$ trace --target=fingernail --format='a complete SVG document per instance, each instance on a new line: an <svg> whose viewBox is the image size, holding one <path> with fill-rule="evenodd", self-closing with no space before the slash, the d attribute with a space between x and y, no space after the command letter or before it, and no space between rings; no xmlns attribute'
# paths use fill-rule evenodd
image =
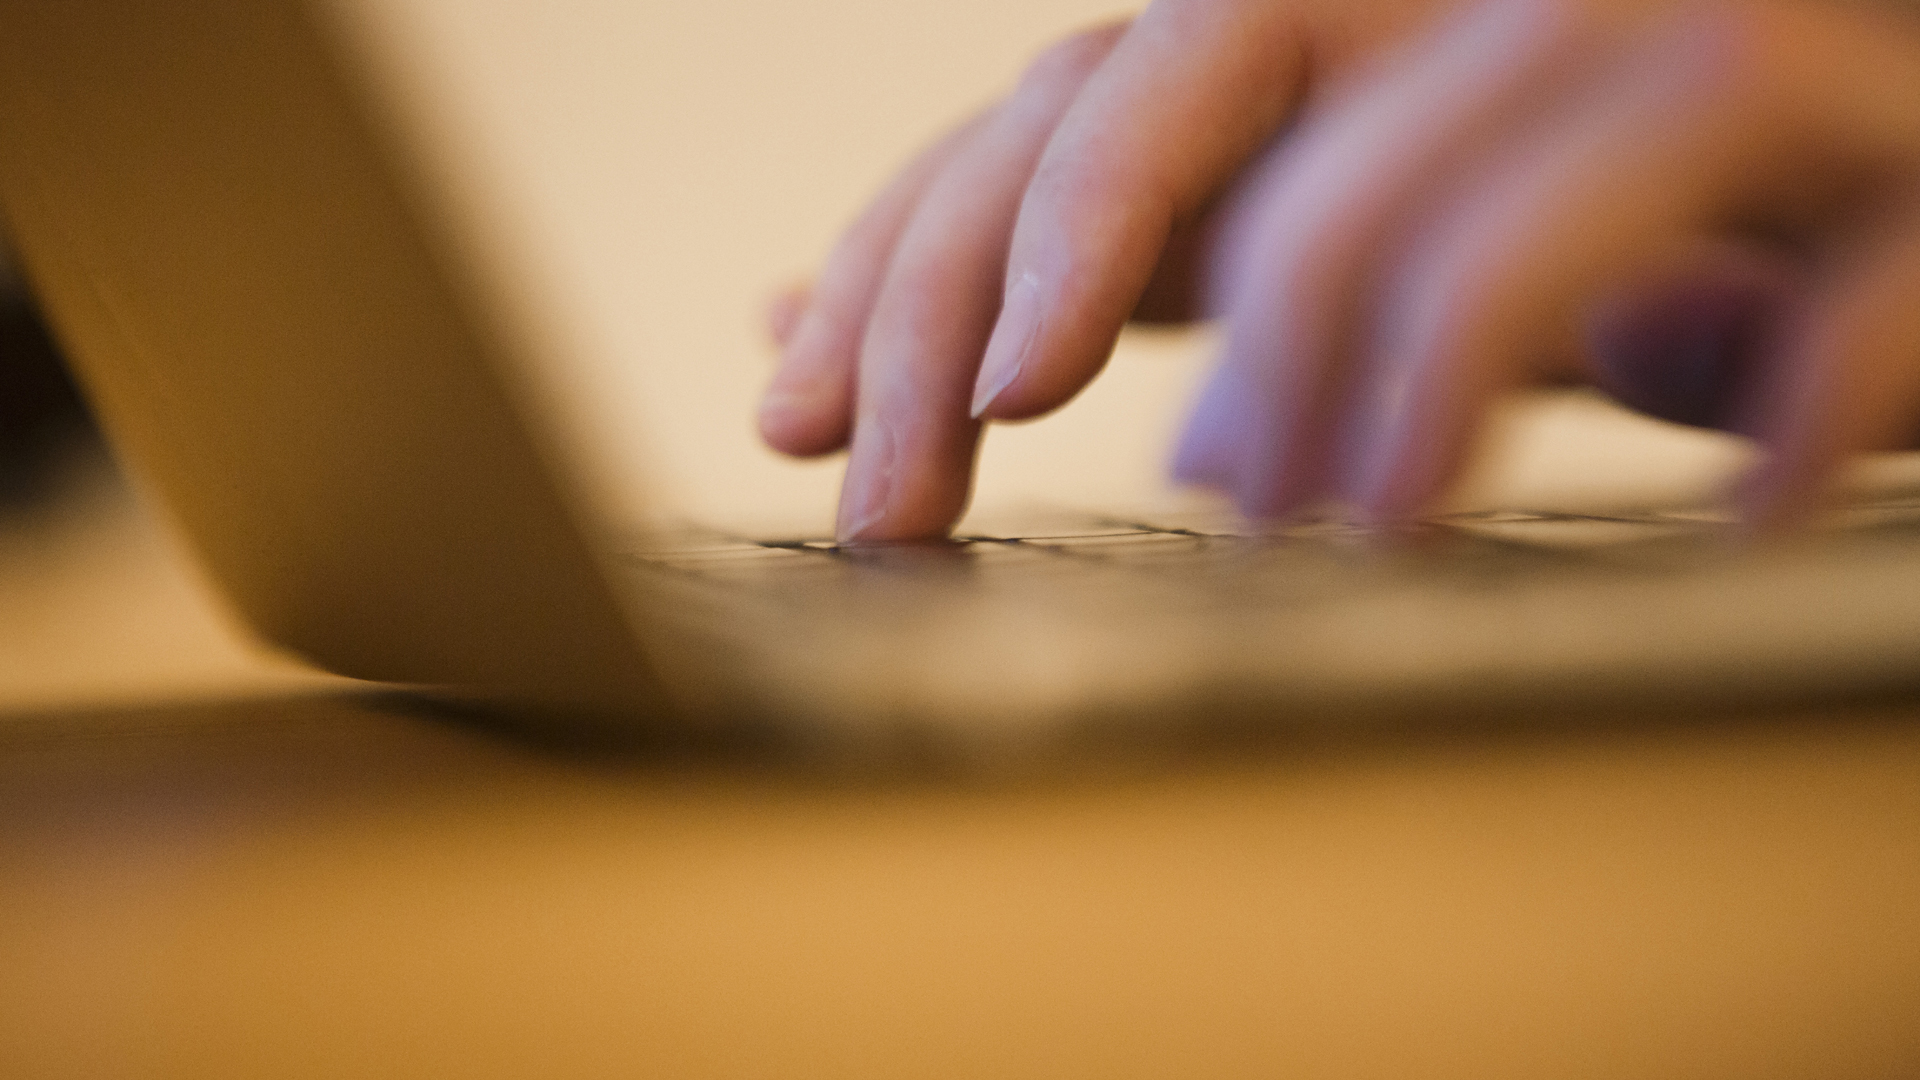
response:
<svg viewBox="0 0 1920 1080"><path fill-rule="evenodd" d="M838 542L848 543L860 540L886 517L894 479L895 444L891 430L879 419L869 419L862 424L843 489L836 533Z"/></svg>
<svg viewBox="0 0 1920 1080"><path fill-rule="evenodd" d="M1756 541L1787 534L1795 527L1817 516L1822 493L1820 484L1811 481L1806 471L1781 458L1778 449L1770 449L1763 458L1734 482L1730 499L1739 512L1738 534L1745 540Z"/></svg>
<svg viewBox="0 0 1920 1080"><path fill-rule="evenodd" d="M1041 326L1038 277L1029 270L1007 291L1000 316L988 346L977 381L971 412L973 419L979 419L1000 395L1022 374Z"/></svg>

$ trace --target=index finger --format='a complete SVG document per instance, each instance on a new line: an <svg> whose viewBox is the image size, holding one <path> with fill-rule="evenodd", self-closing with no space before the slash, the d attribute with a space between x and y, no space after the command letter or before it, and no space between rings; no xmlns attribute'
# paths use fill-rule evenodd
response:
<svg viewBox="0 0 1920 1080"><path fill-rule="evenodd" d="M975 389L974 415L994 419L1025 419L1061 405L1098 372L1145 289L1173 228L1198 216L1293 115L1305 93L1311 55L1337 37L1320 7L1303 0L1279 0L1250 6L1194 0L1161 0L1144 12L1087 85L1052 137L1024 197L1010 248L1003 308L986 351ZM1385 26L1427 6L1414 0L1364 6L1365 17Z"/></svg>

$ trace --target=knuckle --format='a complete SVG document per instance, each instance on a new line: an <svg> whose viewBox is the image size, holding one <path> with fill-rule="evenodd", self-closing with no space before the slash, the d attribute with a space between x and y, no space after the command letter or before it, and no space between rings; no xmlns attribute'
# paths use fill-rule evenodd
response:
<svg viewBox="0 0 1920 1080"><path fill-rule="evenodd" d="M1724 3L1696 5L1657 43L1669 70L1680 77L1696 95L1709 100L1757 102L1772 96L1783 76L1788 74L1802 33L1791 14L1776 5Z"/></svg>
<svg viewBox="0 0 1920 1080"><path fill-rule="evenodd" d="M1130 223L1161 217L1170 228L1173 216L1157 174L1138 165L1095 152L1068 152L1049 154L1037 167L1024 192L1022 214L1032 216L1046 227L1083 241L1075 246L1104 246L1097 242L1127 233Z"/></svg>
<svg viewBox="0 0 1920 1080"><path fill-rule="evenodd" d="M1021 91L1025 93L1059 93L1081 85L1105 59L1126 29L1127 23L1111 23L1077 32L1047 47L1030 62L1021 80Z"/></svg>
<svg viewBox="0 0 1920 1080"><path fill-rule="evenodd" d="M1039 164L1028 185L1027 196L1029 200L1064 206L1086 206L1103 194L1112 181L1080 155L1051 154Z"/></svg>

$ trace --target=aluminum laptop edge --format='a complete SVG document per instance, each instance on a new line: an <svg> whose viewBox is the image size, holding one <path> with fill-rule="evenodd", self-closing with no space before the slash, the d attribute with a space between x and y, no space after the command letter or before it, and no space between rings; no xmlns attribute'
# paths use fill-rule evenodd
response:
<svg viewBox="0 0 1920 1080"><path fill-rule="evenodd" d="M631 539L597 518L571 482L520 361L533 345L502 317L456 227L327 18L294 0L65 0L0 2L0 198L23 260L117 447L159 499L240 616L266 640L340 674L502 705L572 731L612 733L771 724L841 745L933 738L996 747L1050 744L1089 730L1169 732L1229 723L1276 726L1636 699L1670 702L1905 690L1920 679L1920 498L1885 498L1839 541L1726 558L1710 512L1641 509L1617 514L1482 513L1434 523L1428 543L1388 556L1334 523L1260 534L1216 515L1085 513L962 537L956 544L846 551L809 537L743 537L699 532Z"/></svg>

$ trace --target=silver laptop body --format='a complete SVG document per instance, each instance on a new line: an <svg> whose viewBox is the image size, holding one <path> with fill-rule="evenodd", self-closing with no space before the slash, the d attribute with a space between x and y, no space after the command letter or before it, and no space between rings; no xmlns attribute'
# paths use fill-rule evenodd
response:
<svg viewBox="0 0 1920 1080"><path fill-rule="evenodd" d="M634 537L598 519L572 483L521 373L528 348L476 284L486 276L344 41L298 0L0 0L0 195L22 257L118 448L160 500L241 617L267 641L341 674L490 702L576 729L618 732L754 724L869 746L930 737L974 745L1051 745L1064 736L1395 720L1624 701L1680 702L1898 690L1920 683L1920 499L1884 498L1820 541L1731 556L1712 512L1640 507L1609 514L1481 513L1439 520L1397 547L1330 522L1257 532L1219 515L1110 510L1048 513L942 544L844 551L810 536L743 537L690 529Z"/></svg>

